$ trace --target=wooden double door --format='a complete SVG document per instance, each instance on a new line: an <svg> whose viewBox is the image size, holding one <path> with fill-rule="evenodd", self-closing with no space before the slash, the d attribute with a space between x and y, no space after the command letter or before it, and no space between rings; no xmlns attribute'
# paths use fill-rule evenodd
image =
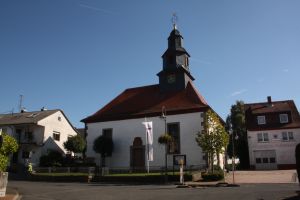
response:
<svg viewBox="0 0 300 200"><path fill-rule="evenodd" d="M141 172L145 171L145 145L143 145L142 139L139 137L135 137L132 146L130 146L130 164L132 171L137 172Z"/></svg>

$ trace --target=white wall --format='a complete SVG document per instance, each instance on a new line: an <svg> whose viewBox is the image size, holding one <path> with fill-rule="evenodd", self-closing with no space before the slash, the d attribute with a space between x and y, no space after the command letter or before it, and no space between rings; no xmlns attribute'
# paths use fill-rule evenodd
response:
<svg viewBox="0 0 300 200"><path fill-rule="evenodd" d="M130 167L130 147L132 144L135 137L141 137L145 145L145 129L142 123L146 119L142 118L139 119L133 119L116 121L93 123L86 124L88 128L87 133L87 157L96 157L96 162L98 165L100 156L95 154L93 150L93 143L96 138L102 134L102 129L111 128L113 129L113 133L114 151L111 158L106 161L109 167L122 167L126 168ZM205 165L205 161L201 158L203 157L201 148L196 144L195 138L197 133L202 130L201 122L203 121L200 111L196 113L193 113L167 116L167 123L180 122L180 144L181 154L186 154L187 161L187 165ZM165 132L165 127L164 120L158 117L147 118L147 121L152 121L153 123L154 145L153 143L154 151L154 161L150 162L150 166L154 167L164 166L164 159L165 151L164 146L158 144L158 137ZM168 165L172 167L173 159L173 155L168 155Z"/></svg>
<svg viewBox="0 0 300 200"><path fill-rule="evenodd" d="M258 131L247 131L248 137L249 153L250 163L251 165L255 165L254 151L261 150L275 150L276 152L276 160L277 164L295 164L295 148L298 143L300 143L300 129L286 129L282 130L278 130ZM269 138L269 142L258 142L257 137L258 132L259 133L268 133ZM283 141L282 138L282 132L293 132L294 140L290 141ZM277 135L277 139L274 138L275 135Z"/></svg>
<svg viewBox="0 0 300 200"><path fill-rule="evenodd" d="M68 136L72 136L77 134L68 121L64 116L61 111L57 111L57 112L43 119L38 122L38 125L44 126L44 135L43 142L47 141L49 138L49 137L53 139L53 132L55 131L60 133L60 140L58 141L54 140L55 142L61 150L65 153L66 153L66 151L63 146L63 143L68 140ZM42 148L47 149L48 147L48 146L47 145ZM51 146L49 146L49 148L53 148L51 144ZM60 117L60 121L59 119Z"/></svg>

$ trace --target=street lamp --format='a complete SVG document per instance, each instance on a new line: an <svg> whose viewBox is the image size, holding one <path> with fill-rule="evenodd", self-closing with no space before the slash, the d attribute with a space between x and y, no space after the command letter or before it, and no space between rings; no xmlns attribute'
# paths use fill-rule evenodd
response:
<svg viewBox="0 0 300 200"><path fill-rule="evenodd" d="M160 118L164 120L164 124L165 128L164 126L165 131L164 134L167 134L167 129L166 114L166 107L164 106L162 106L162 110ZM165 144L165 181L166 183L168 178L167 175L167 158L168 144Z"/></svg>
<svg viewBox="0 0 300 200"><path fill-rule="evenodd" d="M230 131L232 138L232 176L233 174L232 181L234 185L235 183L234 171L235 169L235 163L234 148L234 135L232 130L230 130Z"/></svg>
<svg viewBox="0 0 300 200"><path fill-rule="evenodd" d="M232 141L232 181L234 185L235 183L235 173L234 175L235 169L235 151L234 142L237 138L238 140L238 136L234 136L234 131L233 133L231 126L229 132L230 133Z"/></svg>

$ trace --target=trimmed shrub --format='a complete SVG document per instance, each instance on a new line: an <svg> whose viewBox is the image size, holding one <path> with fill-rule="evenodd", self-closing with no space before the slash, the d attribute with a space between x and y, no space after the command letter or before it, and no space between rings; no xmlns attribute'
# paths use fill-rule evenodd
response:
<svg viewBox="0 0 300 200"><path fill-rule="evenodd" d="M63 161L63 157L61 153L56 151L51 151L46 155L44 155L40 157L40 166L43 167L58 167L62 166Z"/></svg>
<svg viewBox="0 0 300 200"><path fill-rule="evenodd" d="M202 177L203 181L218 181L224 179L224 175L223 171L216 171L213 173L210 172L206 173L202 173Z"/></svg>

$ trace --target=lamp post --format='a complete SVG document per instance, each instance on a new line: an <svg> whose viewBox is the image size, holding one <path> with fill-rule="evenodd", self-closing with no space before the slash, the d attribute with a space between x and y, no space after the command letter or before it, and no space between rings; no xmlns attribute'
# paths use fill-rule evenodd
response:
<svg viewBox="0 0 300 200"><path fill-rule="evenodd" d="M162 112L160 117L164 120L164 127L165 131L164 134L167 134L167 129L166 114L166 109L164 105L162 108ZM169 181L168 180L167 173L167 158L168 144L165 144L165 182Z"/></svg>
<svg viewBox="0 0 300 200"><path fill-rule="evenodd" d="M238 140L238 136L234 136L234 132L232 131L231 126L229 131L231 136L232 142L232 183L235 184L235 148L234 143L237 138Z"/></svg>
<svg viewBox="0 0 300 200"><path fill-rule="evenodd" d="M234 145L234 135L232 130L231 129L232 141L232 176L233 174L232 179L233 184L235 184L235 178L234 174L235 168L235 160Z"/></svg>

